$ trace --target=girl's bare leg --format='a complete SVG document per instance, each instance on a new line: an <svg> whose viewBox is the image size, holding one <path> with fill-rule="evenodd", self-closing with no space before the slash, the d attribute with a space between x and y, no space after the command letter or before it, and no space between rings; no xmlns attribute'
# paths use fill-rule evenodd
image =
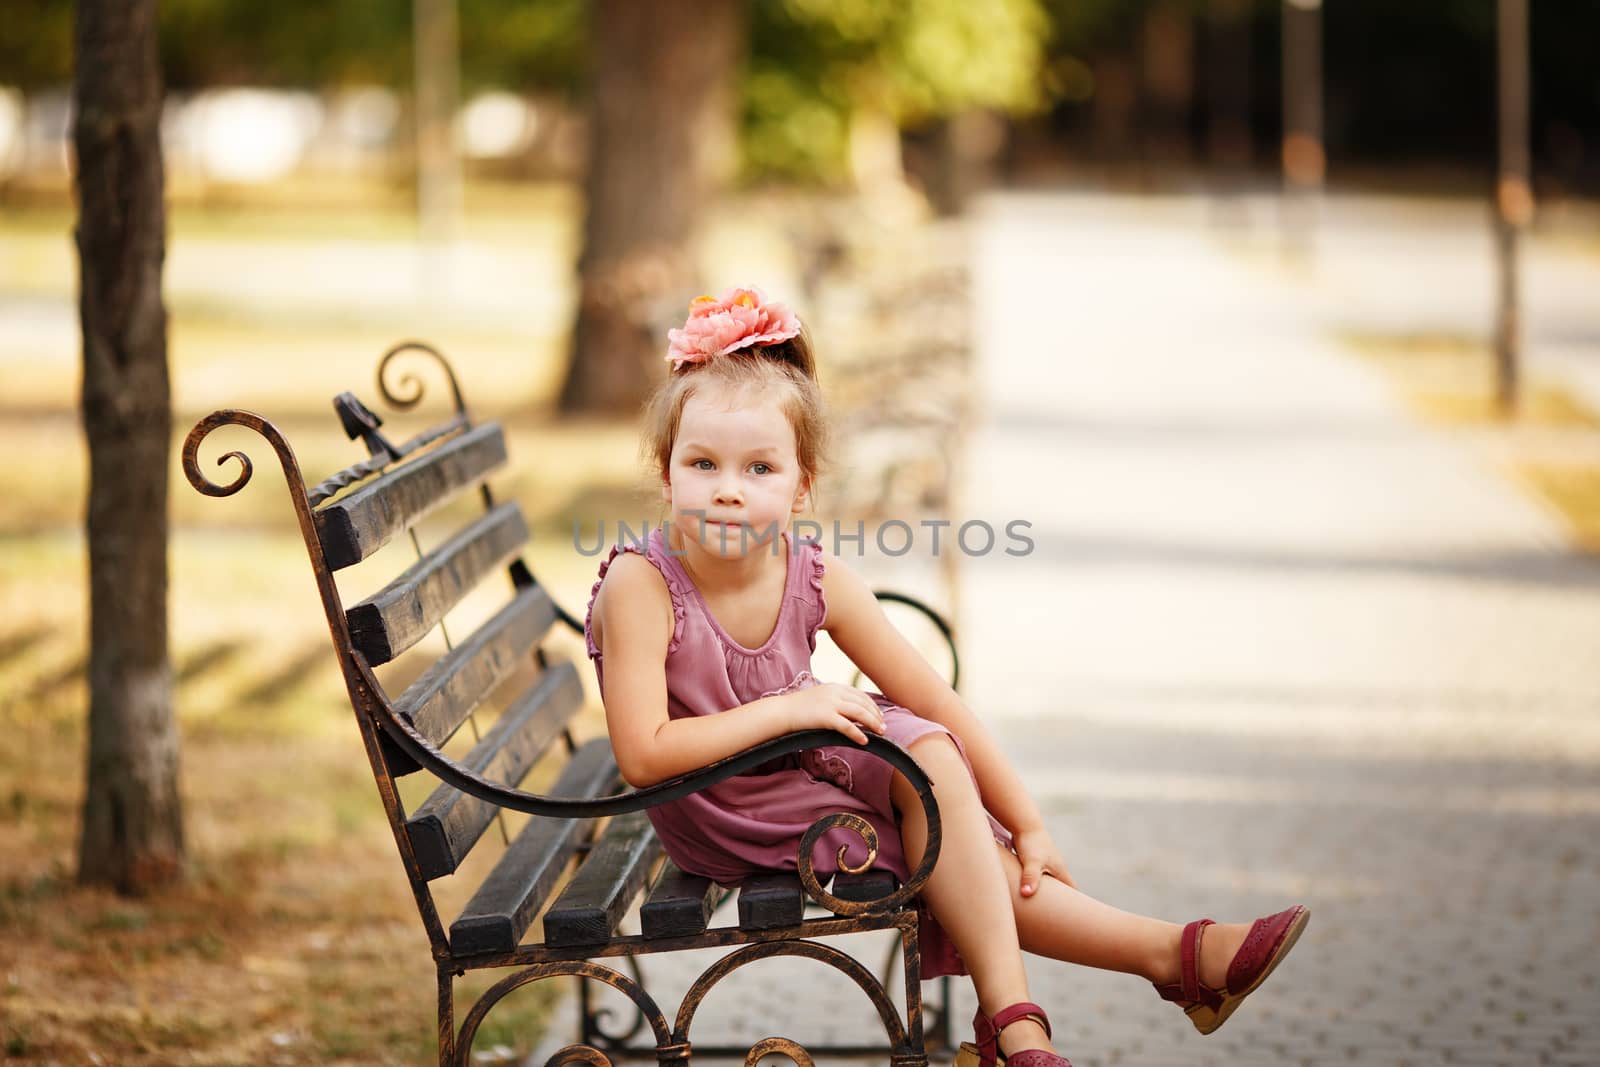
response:
<svg viewBox="0 0 1600 1067"><path fill-rule="evenodd" d="M1017 922L1020 945L1028 952L1068 962L1137 975L1162 985L1180 981L1180 925L1126 912L1102 902L1047 875L1032 896L1020 895L1021 864L1011 851L997 847ZM1227 968L1248 932L1249 924L1219 924L1207 928L1201 939L1200 980L1207 985L1222 987Z"/></svg>
<svg viewBox="0 0 1600 1067"><path fill-rule="evenodd" d="M1020 920L1013 907L1014 884L1010 885L978 794L960 753L942 734L926 737L911 746L910 752L932 779L940 817L941 843L938 862L921 896L961 954L973 979L981 1009L990 1016L1008 1005L1030 1000L1019 940ZM901 835L908 864L913 870L920 861L928 838L927 823L920 801L907 780L896 772L891 789L892 799L901 816ZM1043 1028L1029 1018L1008 1026L1001 1034L1001 1050L1007 1055L1033 1048L1051 1049Z"/></svg>

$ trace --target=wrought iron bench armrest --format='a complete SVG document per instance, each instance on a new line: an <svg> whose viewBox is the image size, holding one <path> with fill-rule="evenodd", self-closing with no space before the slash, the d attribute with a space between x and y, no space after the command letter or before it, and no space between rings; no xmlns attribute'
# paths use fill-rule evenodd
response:
<svg viewBox="0 0 1600 1067"><path fill-rule="evenodd" d="M565 798L534 794L485 779L442 753L382 699L371 702L378 725L410 758L444 782L469 795L513 811L558 818L592 818L636 812L680 798L750 770L774 758L822 746L857 743L837 731L817 729L797 732L769 740L699 769L641 789L598 798ZM865 750L905 774L917 792L928 821L929 835L921 862L900 887L886 897L868 901L848 901L835 896L822 887L813 870L812 850L823 834L841 826L861 835L870 857L859 867L840 866L852 874L867 869L877 854L878 840L871 825L857 816L841 813L825 816L810 827L801 840L797 862L800 881L812 899L837 915L876 914L904 907L922 890L937 861L941 840L939 814L930 779L909 753L891 740L869 735ZM359 669L375 693L382 691L363 662Z"/></svg>

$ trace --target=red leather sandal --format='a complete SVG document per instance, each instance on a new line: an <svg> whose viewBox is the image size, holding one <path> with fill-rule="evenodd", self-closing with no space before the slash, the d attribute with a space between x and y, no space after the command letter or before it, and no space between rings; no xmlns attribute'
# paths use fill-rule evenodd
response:
<svg viewBox="0 0 1600 1067"><path fill-rule="evenodd" d="M1186 925L1180 940L1181 978L1180 983L1153 987L1163 999L1179 1003L1201 1034L1211 1034L1224 1023L1243 999L1261 985L1287 954L1300 936L1309 920L1309 910L1301 904L1256 921L1227 968L1223 989L1205 986L1199 979L1200 940L1205 927L1216 923L1210 919L1195 920Z"/></svg>
<svg viewBox="0 0 1600 1067"><path fill-rule="evenodd" d="M962 1042L955 1061L955 1067L995 1067L997 1062L1012 1067L1072 1067L1066 1058L1044 1050L1027 1050L1008 1057L999 1051L999 1033L1007 1026L1023 1018L1032 1017L1040 1023L1048 1037L1051 1033L1050 1023L1042 1008L1030 1002L1019 1002L998 1011L992 1020L984 1015L980 1007L974 1021L976 1043Z"/></svg>

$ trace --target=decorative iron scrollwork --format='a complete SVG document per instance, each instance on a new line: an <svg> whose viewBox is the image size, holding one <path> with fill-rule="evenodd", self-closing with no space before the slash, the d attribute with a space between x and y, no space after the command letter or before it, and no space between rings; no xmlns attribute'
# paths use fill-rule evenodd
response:
<svg viewBox="0 0 1600 1067"><path fill-rule="evenodd" d="M585 961L572 961L539 964L511 974L488 989L473 1006L463 1022L456 1040L456 1055L458 1067L466 1067L470 1062L472 1040L484 1018L506 995L525 985L552 977L570 975L605 983L622 992L632 1000L642 1018L650 1025L658 1046L669 1046L673 1041L662 1012L638 983L612 969ZM599 1049L586 1045L572 1045L560 1050L547 1063L546 1067L568 1064L589 1064L611 1067L612 1061Z"/></svg>
<svg viewBox="0 0 1600 1067"><path fill-rule="evenodd" d="M614 1067L613 1061L602 1052L594 1047L580 1044L563 1047L545 1061L545 1067L565 1067L572 1064L594 1065L594 1067Z"/></svg>
<svg viewBox="0 0 1600 1067"><path fill-rule="evenodd" d="M588 1019L584 1021L584 1036L594 1035L606 1048L615 1049L624 1047L639 1031L648 1022L642 1012L638 1011L636 1004L632 1024L626 1031L619 1033L609 1033L601 1025L601 1019L610 1019L613 1015L612 1009L603 1007L590 1011ZM625 962L633 980L642 987L644 980L641 967L636 956L627 956Z"/></svg>
<svg viewBox="0 0 1600 1067"><path fill-rule="evenodd" d="M931 784L926 791L919 787L919 797L924 807L928 822L928 840L921 863L904 884L887 895L873 900L853 901L842 899L824 889L814 870L813 851L825 833L837 828L848 829L861 836L869 854L862 863L852 866L845 861L849 846L840 846L836 856L838 868L842 873L859 874L871 868L877 857L879 840L876 830L865 818L851 813L833 813L819 819L808 828L801 840L797 857L797 872L806 893L814 901L835 914L849 916L886 913L902 907L915 897L931 875L939 848L941 832L936 804L932 798Z"/></svg>
<svg viewBox="0 0 1600 1067"><path fill-rule="evenodd" d="M902 1053L908 1050L906 1028L884 988L866 967L848 955L831 946L808 940L789 940L748 945L724 956L702 973L684 996L674 1028L673 1039L686 1042L696 1012L706 996L715 985L734 971L755 961L776 956L794 956L812 959L836 969L852 980L868 996L883 1023L891 1049ZM789 1055L789 1047L806 1057L803 1061L790 1056L799 1067L808 1067L812 1061L804 1049L792 1042L785 1042L785 1046L775 1046L773 1050ZM785 1041L778 1038L770 1038L766 1041ZM756 1060L747 1058L747 1066Z"/></svg>
<svg viewBox="0 0 1600 1067"><path fill-rule="evenodd" d="M802 839L800 861L803 868L809 870L811 849L823 835L833 829L840 828L851 830L861 837L867 849L867 858L861 863L852 867L846 860L850 845L840 845L835 858L839 871L850 874L860 874L870 869L876 860L878 852L878 834L869 821L858 815L850 813L835 813L823 817L809 827Z"/></svg>
<svg viewBox="0 0 1600 1067"><path fill-rule="evenodd" d="M407 340L393 346L380 358L377 371L377 386L386 403L398 410L409 410L420 402L424 394L424 384L416 374L409 372L401 375L398 381L398 391L387 382L387 370L396 358L406 353L419 352L431 357L441 368L449 384L456 412L464 417L466 409L455 373L449 362L439 350L428 344L417 340Z"/></svg>
<svg viewBox="0 0 1600 1067"><path fill-rule="evenodd" d="M186 437L182 451L182 466L187 479L196 490L210 497L226 497L235 494L249 482L253 474L253 464L247 455L240 451L229 451L218 458L217 465L222 467L230 460L238 460L241 469L237 477L225 484L214 482L201 471L198 459L199 444L216 428L226 425L238 425L255 431L269 442L278 456L293 495L303 496L305 484L293 452L283 435L271 422L256 413L240 409L221 409L200 420Z"/></svg>
<svg viewBox="0 0 1600 1067"><path fill-rule="evenodd" d="M778 1037L769 1037L760 1041L749 1050L745 1060L745 1067L757 1067L763 1057L774 1054L784 1055L797 1067L814 1067L814 1061L804 1047L789 1039Z"/></svg>

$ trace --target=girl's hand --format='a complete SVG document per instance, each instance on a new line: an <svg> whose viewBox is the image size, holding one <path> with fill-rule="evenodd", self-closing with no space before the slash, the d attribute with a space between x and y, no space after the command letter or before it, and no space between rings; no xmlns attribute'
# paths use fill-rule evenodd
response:
<svg viewBox="0 0 1600 1067"><path fill-rule="evenodd" d="M1041 828L1013 834L1013 846L1022 865L1020 891L1022 897L1030 897L1036 893L1044 875L1048 873L1072 888L1078 888L1048 831Z"/></svg>
<svg viewBox="0 0 1600 1067"><path fill-rule="evenodd" d="M861 690L835 683L823 683L818 685L784 694L782 698L790 703L790 732L815 728L832 729L842 733L863 745L867 743L867 730L882 735L884 731L884 715L874 700Z"/></svg>

